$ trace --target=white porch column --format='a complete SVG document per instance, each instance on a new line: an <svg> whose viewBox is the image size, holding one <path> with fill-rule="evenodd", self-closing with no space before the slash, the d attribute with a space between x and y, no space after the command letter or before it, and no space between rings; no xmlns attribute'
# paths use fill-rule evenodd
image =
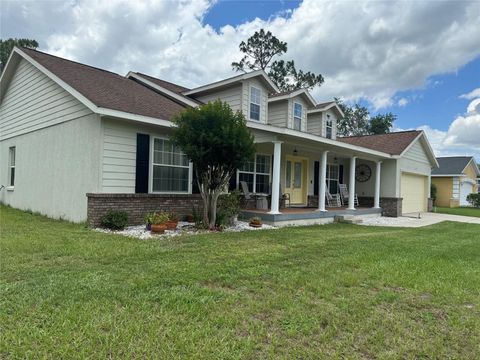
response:
<svg viewBox="0 0 480 360"><path fill-rule="evenodd" d="M376 172L375 185L374 204L374 208L380 208L380 193L381 167L381 161L377 161L376 164Z"/></svg>
<svg viewBox="0 0 480 360"><path fill-rule="evenodd" d="M273 171L272 178L272 190L271 205L270 214L280 214L279 210L280 192L280 180L281 158L281 147L282 141L273 141L274 147Z"/></svg>
<svg viewBox="0 0 480 360"><path fill-rule="evenodd" d="M349 183L349 194L348 209L351 210L355 210L354 198L355 194L355 176L356 158L354 155L350 160L350 164Z"/></svg>
<svg viewBox="0 0 480 360"><path fill-rule="evenodd" d="M321 161L319 169L319 189L318 210L321 211L327 211L325 207L325 203L326 183L327 159L327 157L328 151L323 151L321 157Z"/></svg>

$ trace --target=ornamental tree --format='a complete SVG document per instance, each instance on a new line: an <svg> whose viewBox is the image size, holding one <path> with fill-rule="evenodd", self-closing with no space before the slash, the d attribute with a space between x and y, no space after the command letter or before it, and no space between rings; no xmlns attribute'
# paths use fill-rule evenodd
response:
<svg viewBox="0 0 480 360"><path fill-rule="evenodd" d="M198 186L203 200L204 207L203 216L204 224L211 229L215 228L218 196L228 188L229 180L236 170L242 166L254 156L255 150L253 136L247 127L244 115L240 112L234 112L227 103L218 100L195 108L188 108L175 117L174 121L177 126L173 131L171 138L174 143L182 148L182 150L194 164Z"/></svg>

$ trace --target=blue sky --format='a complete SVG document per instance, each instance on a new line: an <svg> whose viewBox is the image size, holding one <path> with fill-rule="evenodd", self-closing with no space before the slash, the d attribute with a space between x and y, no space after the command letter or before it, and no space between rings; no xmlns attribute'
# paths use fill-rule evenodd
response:
<svg viewBox="0 0 480 360"><path fill-rule="evenodd" d="M376 111L372 104L365 100L358 101L363 105L368 106L373 114L391 112L397 115L396 127L402 129L416 128L420 125L427 124L440 130L447 131L453 119L465 113L469 100L458 96L471 92L474 89L480 87L480 57L462 66L456 71L432 76L428 78L424 87L417 89L412 89L404 91L400 91L395 94L395 99L405 99L409 102L404 106L395 105L385 107ZM302 1L229 1L221 0L211 7L202 22L210 25L218 31L224 26L229 25L237 26L246 22L253 21L256 17L265 20L279 14L288 15L289 11L298 7ZM323 86L329 86L326 82Z"/></svg>

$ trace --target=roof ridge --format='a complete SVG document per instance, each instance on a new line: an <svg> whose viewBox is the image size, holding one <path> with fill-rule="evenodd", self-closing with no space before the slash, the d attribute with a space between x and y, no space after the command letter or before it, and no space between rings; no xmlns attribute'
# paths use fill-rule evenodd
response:
<svg viewBox="0 0 480 360"><path fill-rule="evenodd" d="M36 49L29 48L23 47L18 47L22 50L32 51L58 59L64 61L70 62L79 65L97 70L115 75L119 77L127 79L126 78L126 77L112 71L111 71L97 67L83 63L65 58L47 53Z"/></svg>
<svg viewBox="0 0 480 360"><path fill-rule="evenodd" d="M184 88L188 90L188 89L190 89L185 86L169 81L163 79L156 76L154 76L140 72L136 71L134 72L139 75L148 77L153 78L172 85Z"/></svg>
<svg viewBox="0 0 480 360"><path fill-rule="evenodd" d="M374 136L391 135L395 134L413 132L417 132L419 133L423 131L424 130L406 130L402 131L396 131L383 134L377 134L359 135L348 136L338 137L342 139L348 138L352 138L365 137Z"/></svg>

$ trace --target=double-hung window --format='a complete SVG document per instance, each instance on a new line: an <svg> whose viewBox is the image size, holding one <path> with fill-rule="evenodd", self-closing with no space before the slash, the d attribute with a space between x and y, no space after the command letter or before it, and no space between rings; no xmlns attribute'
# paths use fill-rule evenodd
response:
<svg viewBox="0 0 480 360"><path fill-rule="evenodd" d="M339 191L339 165L335 164L327 164L327 168L326 179L328 189L331 195L332 194L337 194Z"/></svg>
<svg viewBox="0 0 480 360"><path fill-rule="evenodd" d="M269 194L271 163L271 157L268 155L256 154L255 158L245 164L238 172L238 179L239 183L244 180L248 186L249 192Z"/></svg>
<svg viewBox="0 0 480 360"><path fill-rule="evenodd" d="M9 178L8 183L10 187L14 187L15 181L15 173L16 151L16 147L10 147L9 150Z"/></svg>
<svg viewBox="0 0 480 360"><path fill-rule="evenodd" d="M260 89L255 87L251 87L250 90L250 120L260 121L261 97L261 91Z"/></svg>
<svg viewBox="0 0 480 360"><path fill-rule="evenodd" d="M326 125L326 138L327 138L331 139L332 137L333 127L333 123L332 119L331 119L329 114L327 114Z"/></svg>
<svg viewBox="0 0 480 360"><path fill-rule="evenodd" d="M302 125L302 115L303 109L302 105L298 103L294 103L294 108L293 119L294 117L293 126L294 130L296 130L301 131Z"/></svg>
<svg viewBox="0 0 480 360"><path fill-rule="evenodd" d="M176 146L166 139L154 138L153 150L152 177L152 192L169 192L188 193L189 189L190 171L190 167L189 160L185 154Z"/></svg>

